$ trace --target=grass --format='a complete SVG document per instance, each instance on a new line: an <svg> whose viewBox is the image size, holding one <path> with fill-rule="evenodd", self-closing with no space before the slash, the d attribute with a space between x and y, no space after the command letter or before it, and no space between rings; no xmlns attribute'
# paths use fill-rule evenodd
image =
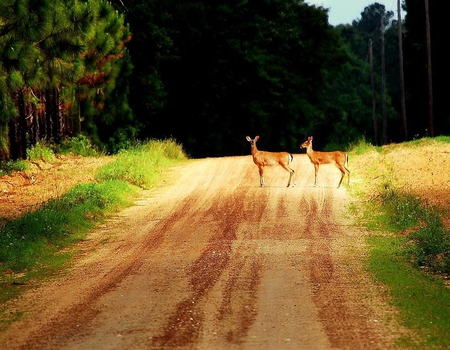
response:
<svg viewBox="0 0 450 350"><path fill-rule="evenodd" d="M148 188L160 181L161 176L166 168L187 159L182 147L173 140L151 140L137 144L115 156L115 160L99 170L96 183L79 184L62 196L46 203L37 210L26 214L15 220L9 221L0 227L0 303L15 297L33 280L43 278L66 264L71 257L70 248L79 241L85 238L87 233L98 225L109 215L132 204L138 190ZM31 157L52 157L53 151L45 145L40 145L30 152ZM8 322L15 318L3 314L2 321Z"/></svg>
<svg viewBox="0 0 450 350"><path fill-rule="evenodd" d="M25 161L21 160L17 161L8 161L1 164L0 171L0 176L2 176L10 174L15 171L24 171L29 167L29 163Z"/></svg>
<svg viewBox="0 0 450 350"><path fill-rule="evenodd" d="M450 342L450 289L444 282L446 277L450 275L450 233L443 223L445 212L441 209L429 205L410 193L395 187L392 183L392 166L381 161L375 165L374 169L355 169L366 177L362 183L370 185L358 185L351 192L362 200L360 204L364 213L361 219L371 234L367 240L370 248L366 266L376 281L384 284L389 291L391 303L399 310L399 319L402 324L413 331L419 337L398 339L397 345L402 348L415 349L448 349ZM440 137L434 139L416 140L396 146L389 146L389 150L372 148L364 144L355 148L352 152L358 165L358 155L363 158L367 151L392 152L392 147L406 147L415 148L428 142L441 142L450 143L450 137Z"/></svg>
<svg viewBox="0 0 450 350"><path fill-rule="evenodd" d="M129 183L143 188L147 188L158 180L162 171L173 163L173 160L181 160L186 159L186 155L180 146L172 139L162 141L158 140L152 140L151 142L139 143L130 148L119 153L115 162L100 169L97 177L100 181L120 179Z"/></svg>
<svg viewBox="0 0 450 350"><path fill-rule="evenodd" d="M400 311L399 317L402 324L419 336L415 338L404 338L398 340L398 345L411 349L447 349L450 338L450 292L448 287L444 285L441 278L434 276L412 266L408 261L408 255L405 249L406 239L393 236L385 236L381 235L369 237L368 242L371 248L370 256L367 263L367 267L377 281L382 283L388 287L392 304Z"/></svg>

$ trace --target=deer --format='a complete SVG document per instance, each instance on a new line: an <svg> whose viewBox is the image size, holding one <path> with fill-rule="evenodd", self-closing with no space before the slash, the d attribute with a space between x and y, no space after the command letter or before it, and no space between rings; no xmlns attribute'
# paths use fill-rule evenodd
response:
<svg viewBox="0 0 450 350"><path fill-rule="evenodd" d="M334 164L340 171L342 175L337 188L340 187L346 173L348 177L348 185L350 185L350 172L348 168L348 154L344 152L339 151L327 152L314 151L312 146L313 138L312 136L309 136L307 140L300 145L300 149L306 148L306 153L309 158L315 169L315 175L314 186L316 186L319 167L322 164Z"/></svg>
<svg viewBox="0 0 450 350"><path fill-rule="evenodd" d="M259 136L257 136L253 139L248 136L247 135L246 139L251 145L251 153L253 158L253 162L258 166L260 177L260 187L265 187L264 172L264 166L272 166L279 165L285 169L290 173L289 179L287 187L289 187L293 178L293 187L295 184L295 172L289 165L293 160L293 155L287 152L277 152L259 151L257 148L256 143L259 139Z"/></svg>

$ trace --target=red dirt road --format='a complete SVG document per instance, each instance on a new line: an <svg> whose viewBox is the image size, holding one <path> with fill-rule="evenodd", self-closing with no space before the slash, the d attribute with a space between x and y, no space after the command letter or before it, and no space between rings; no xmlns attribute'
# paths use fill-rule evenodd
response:
<svg viewBox="0 0 450 350"><path fill-rule="evenodd" d="M9 306L13 312L26 311L26 316L0 335L0 349L205 349L265 349L269 350L394 349L393 341L406 333L395 322L395 311L390 309L384 290L363 271L362 264L366 251L364 243L365 232L352 219L347 206L351 200L346 186L336 189L341 173L333 166L320 167L317 187L313 187L314 170L305 154L295 154L293 166L297 174L295 187L285 188L290 174L281 168L266 168L266 187L260 189L258 171L250 156L191 160L171 171L166 184L159 188L144 192L137 205L123 211L90 235L87 240L77 246L78 253L72 267L64 274L29 291Z"/></svg>

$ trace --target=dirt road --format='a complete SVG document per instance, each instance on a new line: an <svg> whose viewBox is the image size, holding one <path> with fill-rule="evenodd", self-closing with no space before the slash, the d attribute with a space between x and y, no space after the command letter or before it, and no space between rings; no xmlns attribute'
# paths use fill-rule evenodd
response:
<svg viewBox="0 0 450 350"><path fill-rule="evenodd" d="M321 349L393 349L393 341L404 332L395 322L394 311L389 307L384 290L363 271L362 261L366 253L363 229L356 226L347 209L350 198L346 188L335 189L341 175L335 167L321 166L317 187L313 187L313 168L305 154L295 154L293 166L297 174L295 187L286 188L289 175L283 168L267 168L266 187L260 189L258 171L250 156L202 159L189 161L170 172L165 186L145 192L135 207L129 208L110 220L78 246L79 251L72 267L64 274L28 292L11 307L14 312L25 311L27 316L0 335L0 348L5 349L246 349Z"/></svg>

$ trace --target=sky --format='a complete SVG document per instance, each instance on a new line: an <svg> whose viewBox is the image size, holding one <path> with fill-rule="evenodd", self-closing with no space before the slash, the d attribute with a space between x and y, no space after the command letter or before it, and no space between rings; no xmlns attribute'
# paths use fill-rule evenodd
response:
<svg viewBox="0 0 450 350"><path fill-rule="evenodd" d="M372 0L374 1L366 0L306 0L304 1L310 5L314 5L321 6L329 10L328 14L329 16L329 23L334 26L341 24L351 24L353 20L360 19L365 7L377 2L385 6L386 11L394 11L394 18L397 19L397 0ZM402 20L405 14L402 10Z"/></svg>

